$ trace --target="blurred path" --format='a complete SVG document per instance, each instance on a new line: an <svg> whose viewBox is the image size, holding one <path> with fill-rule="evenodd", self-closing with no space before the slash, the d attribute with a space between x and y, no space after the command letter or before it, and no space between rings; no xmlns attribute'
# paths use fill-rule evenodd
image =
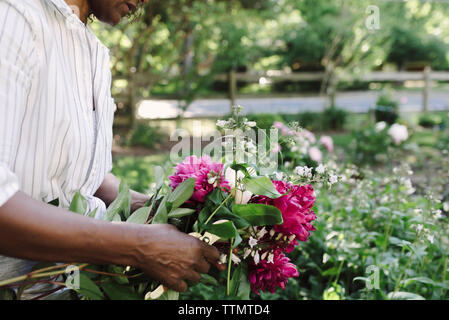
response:
<svg viewBox="0 0 449 320"><path fill-rule="evenodd" d="M297 97L245 98L237 99L237 103L244 107L244 113L295 113L307 111L312 111L317 112L323 110L325 103L325 98L316 96L301 96ZM366 112L375 105L379 93L375 91L358 91L356 92L342 92L337 95L337 106L347 110L348 111L361 113ZM185 115L187 117L207 117L222 116L230 113L230 102L226 99L200 99L192 103ZM148 119L167 118L173 118L177 116L178 112L176 100L145 100L139 105L138 112L139 117ZM419 91L397 91L395 96L401 104L400 108L401 112L420 111L422 107L422 93ZM429 110L433 111L442 110L449 110L449 93L441 91L432 91L429 100Z"/></svg>

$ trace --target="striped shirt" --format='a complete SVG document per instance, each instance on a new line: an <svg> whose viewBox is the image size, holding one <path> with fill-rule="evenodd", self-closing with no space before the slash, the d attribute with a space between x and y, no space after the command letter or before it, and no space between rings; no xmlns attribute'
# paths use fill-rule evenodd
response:
<svg viewBox="0 0 449 320"><path fill-rule="evenodd" d="M0 0L0 207L19 190L34 198L46 202L59 198L59 206L67 208L77 190L88 199L88 213L98 207L96 217L100 218L106 210L104 202L93 196L112 167L111 149L113 116L116 108L110 92L111 82L109 51L97 38L89 27L82 23L63 0ZM0 280L4 270L0 264ZM24 270L14 270L19 273Z"/></svg>

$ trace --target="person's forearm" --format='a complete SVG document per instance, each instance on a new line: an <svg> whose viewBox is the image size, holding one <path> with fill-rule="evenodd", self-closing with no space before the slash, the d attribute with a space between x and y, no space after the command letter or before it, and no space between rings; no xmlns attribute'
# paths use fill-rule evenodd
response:
<svg viewBox="0 0 449 320"><path fill-rule="evenodd" d="M96 263L100 264L107 263L123 265L136 265L138 258L135 251L138 240L140 225L128 224L116 224L89 218L44 203L33 199L22 192L18 192L0 208L0 254L29 260L72 263L77 262Z"/></svg>
<svg viewBox="0 0 449 320"><path fill-rule="evenodd" d="M96 190L95 196L99 198L105 202L106 206L108 206L117 198L120 182L117 177L112 174L108 174L105 178L103 182L97 191ZM131 190L131 211L133 212L138 209L144 206L149 200L149 196L139 193L135 191Z"/></svg>

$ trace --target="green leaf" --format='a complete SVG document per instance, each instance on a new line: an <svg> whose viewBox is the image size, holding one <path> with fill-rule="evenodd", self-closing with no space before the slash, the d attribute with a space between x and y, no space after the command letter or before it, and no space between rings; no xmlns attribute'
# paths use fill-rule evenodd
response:
<svg viewBox="0 0 449 320"><path fill-rule="evenodd" d="M162 167L158 166L155 166L154 169L155 176L156 182L156 190L160 189L162 186L164 182L165 178L165 171Z"/></svg>
<svg viewBox="0 0 449 320"><path fill-rule="evenodd" d="M223 202L225 198L223 194L223 191L219 188L215 188L206 198L206 204L210 205L213 204L213 206L218 206Z"/></svg>
<svg viewBox="0 0 449 320"><path fill-rule="evenodd" d="M178 209L173 210L168 214L168 218L179 218L193 214L196 210L195 209L185 208L176 208Z"/></svg>
<svg viewBox="0 0 449 320"><path fill-rule="evenodd" d="M91 218L95 218L96 214L98 210L98 208L95 208L93 211L88 214L88 217Z"/></svg>
<svg viewBox="0 0 449 320"><path fill-rule="evenodd" d="M123 274L125 269L124 267L115 265L108 265L107 268L108 272L118 274ZM121 284L129 284L129 281L127 277L123 276L113 276L112 278L116 283Z"/></svg>
<svg viewBox="0 0 449 320"><path fill-rule="evenodd" d="M415 278L410 278L402 280L401 283L402 284L406 287L416 282L427 284L431 285L435 287L447 288L448 286L442 283L438 283L427 277L413 277Z"/></svg>
<svg viewBox="0 0 449 320"><path fill-rule="evenodd" d="M233 222L237 229L244 229L252 225L247 221L241 217L235 214L230 211L225 207L221 207L225 209L226 210L219 210L215 215L215 216L218 220L223 219L229 220Z"/></svg>
<svg viewBox="0 0 449 320"><path fill-rule="evenodd" d="M166 203L168 198L170 197L171 191L169 191L169 193L163 197L163 198L152 220L152 224L166 224L168 221L168 215Z"/></svg>
<svg viewBox="0 0 449 320"><path fill-rule="evenodd" d="M232 164L230 168L237 172L236 173L236 175L238 171L241 171L245 176L246 177L251 177L251 176L247 169L249 167L248 165L243 163L244 164Z"/></svg>
<svg viewBox="0 0 449 320"><path fill-rule="evenodd" d="M86 199L82 196L80 192L76 192L73 198L69 208L70 211L76 213L84 215L87 209L88 205Z"/></svg>
<svg viewBox="0 0 449 320"><path fill-rule="evenodd" d="M158 300L179 300L179 293L173 290L168 289L168 290L165 291Z"/></svg>
<svg viewBox="0 0 449 320"><path fill-rule="evenodd" d="M425 300L425 298L417 294L406 292L390 292L388 295L388 299L395 300Z"/></svg>
<svg viewBox="0 0 449 320"><path fill-rule="evenodd" d="M201 278L200 282L203 284L207 285L218 286L219 284L217 280L213 277L211 275L205 274L201 274Z"/></svg>
<svg viewBox="0 0 449 320"><path fill-rule="evenodd" d="M188 178L188 179L182 182L171 194L167 201L172 204L172 208L171 210L178 208L188 200L190 199L194 192L195 183L195 179L193 178Z"/></svg>
<svg viewBox="0 0 449 320"><path fill-rule="evenodd" d="M282 213L279 209L273 206L261 204L247 204L243 205L241 204L237 204L233 206L232 210L234 214L246 220L250 225L255 226L265 226L278 225L283 223Z"/></svg>
<svg viewBox="0 0 449 320"><path fill-rule="evenodd" d="M224 221L226 222L221 222L206 226L206 231L219 237L222 239L230 239L234 238L239 237L239 235L235 226L232 221Z"/></svg>
<svg viewBox="0 0 449 320"><path fill-rule="evenodd" d="M232 245L232 248L236 248L242 241L242 239L239 233L237 232L236 236Z"/></svg>
<svg viewBox="0 0 449 320"><path fill-rule="evenodd" d="M101 284L101 286L105 293L109 298L111 300L143 300L143 296L142 296L135 292L129 287L117 284L118 283L110 282L105 282Z"/></svg>
<svg viewBox="0 0 449 320"><path fill-rule="evenodd" d="M125 218L128 218L130 214L131 197L130 192L130 188L126 183L122 182L119 188L119 193L117 197L111 204L108 208L104 217L103 220L109 221L113 221L114 217L122 212L124 213Z"/></svg>
<svg viewBox="0 0 449 320"><path fill-rule="evenodd" d="M245 177L242 182L246 189L254 194L266 196L272 199L278 198L282 196L276 189L271 180L267 177L263 176L264 177Z"/></svg>
<svg viewBox="0 0 449 320"><path fill-rule="evenodd" d="M104 300L104 296L99 288L86 274L82 273L80 273L80 288L76 290L78 293L88 298L95 300Z"/></svg>
<svg viewBox="0 0 449 320"><path fill-rule="evenodd" d="M248 278L246 265L244 263L240 263L238 267L234 271L231 279L230 288L230 292L232 296L237 297L243 300L249 300L250 296L250 284Z"/></svg>
<svg viewBox="0 0 449 320"><path fill-rule="evenodd" d="M142 207L135 211L126 221L126 222L130 223L141 224L145 224L147 221L150 214L150 208L148 207Z"/></svg>
<svg viewBox="0 0 449 320"><path fill-rule="evenodd" d="M120 214L116 214L113 218L112 221L115 222L120 222L122 221L121 218Z"/></svg>

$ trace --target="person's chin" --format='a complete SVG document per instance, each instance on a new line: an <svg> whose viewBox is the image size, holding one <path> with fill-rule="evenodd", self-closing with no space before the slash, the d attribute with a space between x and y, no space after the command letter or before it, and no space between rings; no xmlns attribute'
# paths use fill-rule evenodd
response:
<svg viewBox="0 0 449 320"><path fill-rule="evenodd" d="M99 19L99 20L112 26L117 26L115 25L119 24L123 17L120 13L116 12L115 12L110 15L111 16L106 17L103 19Z"/></svg>

